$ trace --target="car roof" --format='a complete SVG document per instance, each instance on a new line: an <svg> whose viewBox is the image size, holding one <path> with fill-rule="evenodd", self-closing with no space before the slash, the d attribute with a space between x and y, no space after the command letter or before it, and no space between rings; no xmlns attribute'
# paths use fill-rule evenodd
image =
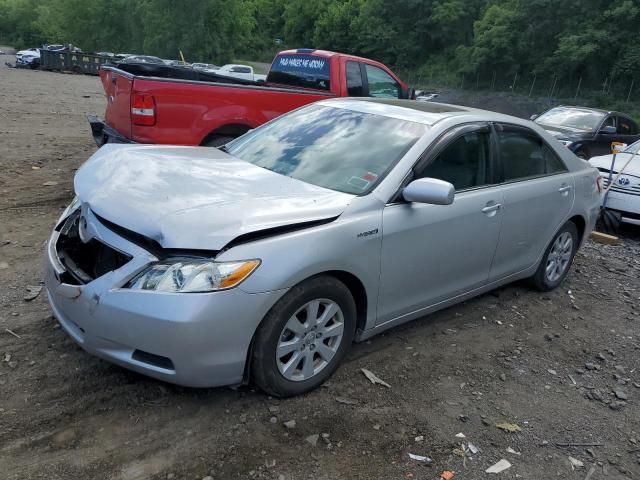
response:
<svg viewBox="0 0 640 480"><path fill-rule="evenodd" d="M525 120L515 117L490 111L457 105L434 102L422 102L410 100L373 98L340 98L318 102L319 104L352 110L364 113L376 114L432 126L443 120L454 117L473 117L471 121L490 121L523 124Z"/></svg>

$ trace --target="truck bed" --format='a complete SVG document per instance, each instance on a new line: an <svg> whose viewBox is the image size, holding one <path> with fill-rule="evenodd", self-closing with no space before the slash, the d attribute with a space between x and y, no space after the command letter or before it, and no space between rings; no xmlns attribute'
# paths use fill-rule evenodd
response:
<svg viewBox="0 0 640 480"><path fill-rule="evenodd" d="M207 145L214 134L220 137L235 137L286 112L315 101L335 96L332 92L277 85L240 79L202 72L186 68L157 65L130 64L126 65L106 65L101 67L100 74L108 101L105 124L92 117L90 121L94 137L99 145L109 137L109 141L129 141L144 143L188 145ZM147 95L153 97L156 121L151 125L140 125L131 120L132 99L133 95Z"/></svg>

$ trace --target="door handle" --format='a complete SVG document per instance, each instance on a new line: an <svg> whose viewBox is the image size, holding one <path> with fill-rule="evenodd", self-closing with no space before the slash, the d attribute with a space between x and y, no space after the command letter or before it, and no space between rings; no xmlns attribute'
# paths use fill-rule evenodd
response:
<svg viewBox="0 0 640 480"><path fill-rule="evenodd" d="M568 185L567 185L560 187L558 190L558 192L563 193L565 193L571 190L572 188L572 186Z"/></svg>
<svg viewBox="0 0 640 480"><path fill-rule="evenodd" d="M480 210L484 213L488 214L494 212L495 212L500 209L502 205L498 203L494 203L496 204L489 205L481 209L483 210Z"/></svg>

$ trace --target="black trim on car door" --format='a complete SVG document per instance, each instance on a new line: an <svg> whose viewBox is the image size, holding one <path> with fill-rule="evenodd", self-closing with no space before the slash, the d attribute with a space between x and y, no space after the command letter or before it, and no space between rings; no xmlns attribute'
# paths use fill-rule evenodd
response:
<svg viewBox="0 0 640 480"><path fill-rule="evenodd" d="M497 184L497 171L498 159L494 144L492 130L489 122L474 122L455 126L444 132L433 142L428 146L410 170L396 192L387 203L405 203L401 195L402 191L415 177L416 172L421 170L427 166L447 147L453 142L462 136L467 134L476 132L483 133L489 133L490 162L489 169L489 184L477 188L486 188Z"/></svg>

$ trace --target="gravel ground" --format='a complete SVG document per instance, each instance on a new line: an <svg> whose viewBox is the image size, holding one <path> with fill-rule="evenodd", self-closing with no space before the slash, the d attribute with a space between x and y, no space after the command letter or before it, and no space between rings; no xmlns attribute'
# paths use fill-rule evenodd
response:
<svg viewBox="0 0 640 480"><path fill-rule="evenodd" d="M186 389L152 380L91 357L75 346L53 319L43 291L33 300L24 300L41 285L43 245L62 208L71 201L73 171L95 150L84 113L103 113L105 102L98 78L11 69L3 67L8 57L0 57L0 404L0 477L8 479L203 479L263 478L268 479L437 479L443 470L455 471L455 479L504 478L628 479L640 477L640 375L638 362L640 309L640 230L624 230L621 246L602 246L589 241L577 257L571 274L558 290L542 295L518 283L393 330L355 347L337 373L323 388L301 397L278 401L252 389ZM359 369L366 368L390 384L390 388L370 383ZM484 471L503 458L513 466L494 476ZM516 425L514 433L495 426L504 422ZM431 461L411 460L409 453L429 457Z"/></svg>

